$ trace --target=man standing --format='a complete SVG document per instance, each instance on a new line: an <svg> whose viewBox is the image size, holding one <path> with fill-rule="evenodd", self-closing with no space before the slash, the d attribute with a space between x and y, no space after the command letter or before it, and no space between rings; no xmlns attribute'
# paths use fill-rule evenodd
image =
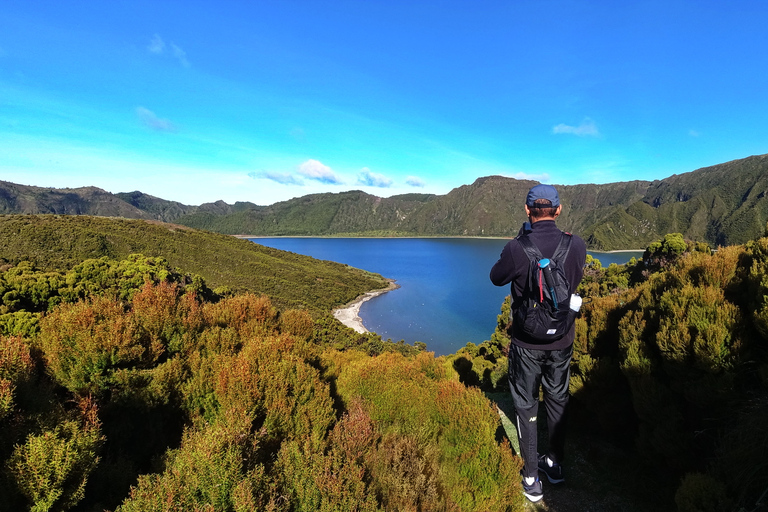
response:
<svg viewBox="0 0 768 512"><path fill-rule="evenodd" d="M513 321L508 358L508 377L515 410L520 449L524 464L522 472L524 493L528 499L535 502L544 496L538 472L543 472L551 483L564 482L562 465L564 454L566 407L569 396L570 361L572 356L575 329L572 324L559 339L542 342L529 337ZM569 283L568 297L574 294L582 278L586 255L586 246L581 238L560 232L555 221L562 210L557 190L549 185L539 184L529 190L526 200L525 210L530 222L525 224L516 238L507 243L490 273L490 278L494 285L501 286L511 283L512 315L533 293L528 283L531 264L520 238L526 236L545 258L553 258L562 238L571 236L571 243L565 261L558 262ZM539 456L537 449L537 419L540 385L543 391L549 441L549 453Z"/></svg>

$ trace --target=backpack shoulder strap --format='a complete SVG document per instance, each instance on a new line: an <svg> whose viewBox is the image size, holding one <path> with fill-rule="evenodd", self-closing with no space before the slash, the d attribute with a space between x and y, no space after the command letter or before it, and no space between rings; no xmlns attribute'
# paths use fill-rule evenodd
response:
<svg viewBox="0 0 768 512"><path fill-rule="evenodd" d="M542 254L529 238L530 237L526 234L517 238L518 241L526 254L528 258L531 263L535 262L543 258Z"/></svg>
<svg viewBox="0 0 768 512"><path fill-rule="evenodd" d="M543 291L539 285L538 295L536 291L534 272L538 271L538 263L543 257L539 249L529 238L527 233L517 238L529 261L528 270L526 280L526 294L529 294L527 300L533 299L534 302L543 302Z"/></svg>
<svg viewBox="0 0 768 512"><path fill-rule="evenodd" d="M561 237L557 247L553 255L552 259L559 263L564 262L568 255L570 249L572 238L572 234L565 232L561 232Z"/></svg>

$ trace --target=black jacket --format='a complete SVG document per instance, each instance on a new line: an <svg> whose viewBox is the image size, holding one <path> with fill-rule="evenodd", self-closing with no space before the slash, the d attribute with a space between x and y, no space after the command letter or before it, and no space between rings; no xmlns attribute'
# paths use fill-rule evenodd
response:
<svg viewBox="0 0 768 512"><path fill-rule="evenodd" d="M528 275L529 261L522 247L516 239L512 239L505 245L498 260L491 269L490 278L494 285L501 286L511 283L512 306L513 310L520 304ZM557 248L561 232L554 220L543 220L531 224L530 240L537 246L544 257L551 258ZM582 278L586 256L586 245L580 237L574 235L568 256L564 265L564 270L571 288L570 293L574 294ZM512 329L512 343L527 349L552 350L559 350L569 346L573 343L576 327L572 327L570 331L562 338L549 344L533 343L517 337Z"/></svg>

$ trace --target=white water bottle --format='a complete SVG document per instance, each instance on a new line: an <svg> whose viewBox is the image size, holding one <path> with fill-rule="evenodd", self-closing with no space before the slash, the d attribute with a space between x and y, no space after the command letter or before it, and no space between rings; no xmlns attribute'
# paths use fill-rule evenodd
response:
<svg viewBox="0 0 768 512"><path fill-rule="evenodd" d="M570 309L576 312L578 312L579 311L582 304L582 299L579 295L575 294L572 294L570 298Z"/></svg>

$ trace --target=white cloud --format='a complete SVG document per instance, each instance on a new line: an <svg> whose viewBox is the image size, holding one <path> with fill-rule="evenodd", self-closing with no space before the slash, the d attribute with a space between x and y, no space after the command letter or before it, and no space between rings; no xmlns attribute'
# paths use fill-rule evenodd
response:
<svg viewBox="0 0 768 512"><path fill-rule="evenodd" d="M173 43L171 43L171 52L174 57L178 59L181 64L185 67L189 67L190 66L189 62L186 57L186 52L180 48L180 47Z"/></svg>
<svg viewBox="0 0 768 512"><path fill-rule="evenodd" d="M331 169L331 168L314 159L309 159L298 167L298 173L309 179L315 180L327 184L343 184L343 182Z"/></svg>
<svg viewBox="0 0 768 512"><path fill-rule="evenodd" d="M426 186L425 182L421 178L414 176L408 176L406 179L406 184L413 187L417 187L422 188Z"/></svg>
<svg viewBox="0 0 768 512"><path fill-rule="evenodd" d="M580 136L599 136L600 134L598 129L594 121L586 117L579 126L572 126L561 123L555 126L552 131L555 134L570 134Z"/></svg>
<svg viewBox="0 0 768 512"><path fill-rule="evenodd" d="M176 128L172 122L166 119L159 118L155 113L148 109L140 106L136 108L136 112L139 118L144 125L156 131L175 132Z"/></svg>
<svg viewBox="0 0 768 512"><path fill-rule="evenodd" d="M147 47L148 51L155 54L162 54L165 48L165 44L162 38L157 34L155 34Z"/></svg>
<svg viewBox="0 0 768 512"><path fill-rule="evenodd" d="M261 171L257 172L252 172L247 175L254 179L267 179L285 185L302 185L304 184L303 180L289 173L281 173L274 171Z"/></svg>
<svg viewBox="0 0 768 512"><path fill-rule="evenodd" d="M160 35L155 34L148 45L147 50L151 53L158 55L165 55L166 44ZM190 65L189 61L187 60L186 53L183 49L171 41L170 46L170 55L175 58L185 67L189 67Z"/></svg>
<svg viewBox="0 0 768 512"><path fill-rule="evenodd" d="M389 188L392 184L392 180L386 176L372 172L368 167L363 167L358 175L357 183L368 186L383 188Z"/></svg>

